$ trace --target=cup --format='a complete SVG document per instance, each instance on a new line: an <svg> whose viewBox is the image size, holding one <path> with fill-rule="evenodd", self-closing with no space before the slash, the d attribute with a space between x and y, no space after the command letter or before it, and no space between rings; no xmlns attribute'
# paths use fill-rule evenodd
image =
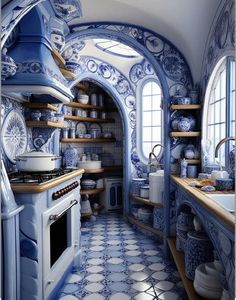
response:
<svg viewBox="0 0 236 300"><path fill-rule="evenodd" d="M68 138L68 134L69 128L63 128L62 134L64 139L67 139Z"/></svg>
<svg viewBox="0 0 236 300"><path fill-rule="evenodd" d="M75 136L75 128L70 128L70 138L73 138L74 140Z"/></svg>
<svg viewBox="0 0 236 300"><path fill-rule="evenodd" d="M195 165L188 165L187 168L187 177L190 178L197 178L197 166Z"/></svg>

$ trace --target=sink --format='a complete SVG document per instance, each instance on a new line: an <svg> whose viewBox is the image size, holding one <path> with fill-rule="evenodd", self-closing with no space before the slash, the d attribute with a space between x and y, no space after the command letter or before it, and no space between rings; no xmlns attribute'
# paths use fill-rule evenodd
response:
<svg viewBox="0 0 236 300"><path fill-rule="evenodd" d="M226 210L230 212L235 212L235 194L213 194L209 195L209 193L207 196L212 199L219 205Z"/></svg>

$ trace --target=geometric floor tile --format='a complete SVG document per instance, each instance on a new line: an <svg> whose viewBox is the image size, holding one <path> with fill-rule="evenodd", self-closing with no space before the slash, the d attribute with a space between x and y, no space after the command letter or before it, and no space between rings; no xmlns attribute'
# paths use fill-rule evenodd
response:
<svg viewBox="0 0 236 300"><path fill-rule="evenodd" d="M65 300L145 300L187 300L180 277L173 263L169 262L166 263L163 256L163 246L155 237L143 232L127 223L120 214L109 212L109 213L97 215L95 223L89 220L82 222L81 227L81 266L72 270L65 280L64 284L61 288L56 299Z"/></svg>

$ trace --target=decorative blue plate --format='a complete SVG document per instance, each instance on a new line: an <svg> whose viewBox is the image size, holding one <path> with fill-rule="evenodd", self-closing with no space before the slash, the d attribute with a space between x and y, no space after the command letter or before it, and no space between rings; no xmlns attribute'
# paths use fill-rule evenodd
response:
<svg viewBox="0 0 236 300"><path fill-rule="evenodd" d="M14 158L15 160L15 157L25 152L26 151L27 143L27 130L25 122L23 117L20 113L15 110L11 110L7 115L3 123L2 130L2 143L3 149L5 153L9 160L13 163L15 163Z"/></svg>

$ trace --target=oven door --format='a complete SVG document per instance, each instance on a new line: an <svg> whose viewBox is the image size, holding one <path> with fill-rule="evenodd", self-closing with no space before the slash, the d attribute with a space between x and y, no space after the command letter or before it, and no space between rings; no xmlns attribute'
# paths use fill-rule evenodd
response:
<svg viewBox="0 0 236 300"><path fill-rule="evenodd" d="M73 261L78 243L78 233L77 233L79 226L79 202L76 198L73 193L72 193L55 205L43 213L43 220L42 224L43 240L43 287L44 299L48 299L48 297Z"/></svg>

